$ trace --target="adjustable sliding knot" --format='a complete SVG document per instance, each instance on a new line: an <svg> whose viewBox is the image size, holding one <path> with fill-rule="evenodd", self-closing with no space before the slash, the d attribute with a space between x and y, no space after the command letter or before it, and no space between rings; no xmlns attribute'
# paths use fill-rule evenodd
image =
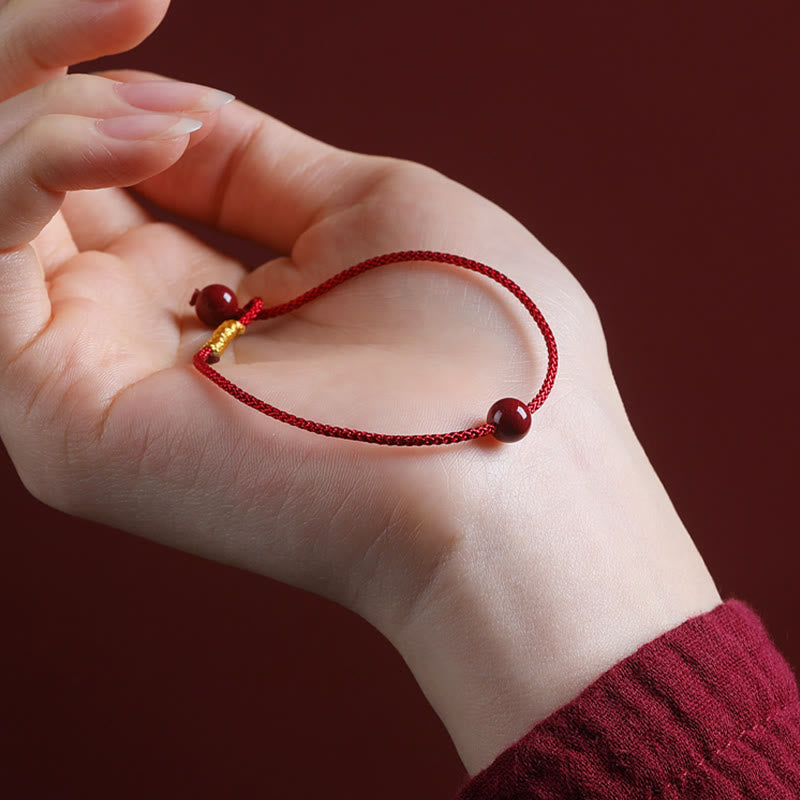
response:
<svg viewBox="0 0 800 800"><path fill-rule="evenodd" d="M189 303L196 307L198 317L209 326L217 326L213 334L193 359L194 366L222 389L250 407L287 424L322 435L378 444L401 446L424 446L450 444L490 435L502 442L515 442L524 437L531 427L531 415L542 406L553 386L558 366L558 356L555 338L543 315L531 299L514 281L495 269L461 256L433 251L401 251L371 258L347 269L290 301L266 309L261 298L253 298L240 310L234 293L226 286L215 284L194 292ZM397 435L367 432L320 423L298 417L268 404L241 389L212 368L232 340L242 335L251 322L273 318L294 311L344 282L376 267L411 261L427 261L455 265L481 274L495 281L512 293L525 308L536 323L544 339L547 350L547 370L539 392L528 404L515 398L504 398L492 404L484 424L457 431L439 434Z"/></svg>
<svg viewBox="0 0 800 800"><path fill-rule="evenodd" d="M212 335L203 347L212 350L205 361L208 363L217 363L225 350L232 340L245 333L246 328L238 319L231 319L223 322L217 327Z"/></svg>

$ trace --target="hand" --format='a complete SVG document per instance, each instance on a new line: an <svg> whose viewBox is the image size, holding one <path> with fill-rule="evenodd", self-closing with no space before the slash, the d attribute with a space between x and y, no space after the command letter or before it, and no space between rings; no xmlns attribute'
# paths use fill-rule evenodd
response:
<svg viewBox="0 0 800 800"><path fill-rule="evenodd" d="M369 619L400 649L473 772L639 644L720 601L713 583L631 430L609 369L602 330L593 305L569 272L509 215L472 192L421 165L336 150L240 103L209 112L211 94L169 109L141 72L64 78L38 68L45 36L30 45L31 59L0 74L0 300L0 434L27 488L48 505L324 594ZM208 336L187 305L194 288L217 282L234 287L241 302L258 295L268 304L286 300L363 258L402 248L452 251L496 266L521 285L544 311L560 347L560 371L552 395L535 417L530 435L516 446L482 442L430 449L395 449L319 437L267 419L222 393L192 368L190 358ZM319 421L390 433L443 432L479 423L495 398L534 395L545 369L544 351L535 326L508 293L486 280L448 267L396 265L361 276L286 318L254 326L227 351L220 369L240 386L273 404ZM252 271L171 225L154 223L120 186L131 185L150 201L286 254ZM127 0L98 21L78 18L60 53L63 65L101 54L82 50L83 43L103 41L95 25L120 26L108 52L129 46L156 23L164 5ZM114 125L143 126L153 110L206 122L192 140L179 129L136 141L107 135ZM17 0L0 12L14 15L14 25L0 25L0 53L10 54L9 31L44 26L39 2ZM144 81L148 110L124 100ZM119 116L139 122L94 123Z"/></svg>

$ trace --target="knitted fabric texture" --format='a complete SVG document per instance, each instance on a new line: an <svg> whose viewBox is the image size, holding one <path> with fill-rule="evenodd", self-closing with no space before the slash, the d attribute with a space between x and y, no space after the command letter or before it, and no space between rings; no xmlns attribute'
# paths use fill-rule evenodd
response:
<svg viewBox="0 0 800 800"><path fill-rule="evenodd" d="M706 614L693 618L649 643L608 671L576 698L536 726L463 787L456 800L567 800L701 800L797 800L800 796L800 709L796 679L787 663L774 646L756 613L740 600L730 600Z"/></svg>

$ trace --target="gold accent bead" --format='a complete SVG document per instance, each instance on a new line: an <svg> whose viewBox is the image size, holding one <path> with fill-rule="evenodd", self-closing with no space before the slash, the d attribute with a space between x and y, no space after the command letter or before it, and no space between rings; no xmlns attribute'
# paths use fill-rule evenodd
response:
<svg viewBox="0 0 800 800"><path fill-rule="evenodd" d="M233 339L244 334L247 328L238 320L232 319L224 322L217 327L212 335L206 343L204 347L209 347L218 359Z"/></svg>

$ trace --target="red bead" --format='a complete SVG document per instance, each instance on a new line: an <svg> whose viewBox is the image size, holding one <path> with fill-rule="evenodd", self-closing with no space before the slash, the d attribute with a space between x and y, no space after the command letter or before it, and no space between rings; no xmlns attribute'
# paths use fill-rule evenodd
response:
<svg viewBox="0 0 800 800"><path fill-rule="evenodd" d="M492 405L487 416L487 423L496 425L496 429L493 435L501 442L509 443L519 441L528 433L531 425L531 414L526 404L516 398L503 398Z"/></svg>
<svg viewBox="0 0 800 800"><path fill-rule="evenodd" d="M240 311L236 296L232 290L222 284L212 284L201 290L195 289L189 304L195 306L197 315L200 320L211 328L215 328L227 320L236 318Z"/></svg>

